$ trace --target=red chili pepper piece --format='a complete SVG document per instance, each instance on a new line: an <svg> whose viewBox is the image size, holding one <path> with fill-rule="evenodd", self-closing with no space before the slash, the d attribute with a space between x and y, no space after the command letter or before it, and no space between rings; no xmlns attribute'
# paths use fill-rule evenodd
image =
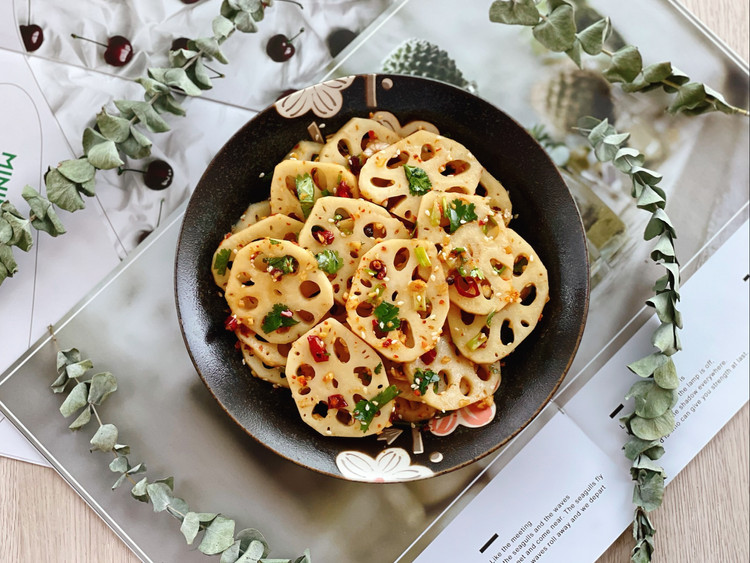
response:
<svg viewBox="0 0 750 563"><path fill-rule="evenodd" d="M338 394L328 396L328 407L331 409L339 409L344 408L348 406L348 404L342 394Z"/></svg>
<svg viewBox="0 0 750 563"><path fill-rule="evenodd" d="M224 322L225 329L231 331L235 331L240 325L240 323L236 316L232 314L227 317Z"/></svg>
<svg viewBox="0 0 750 563"><path fill-rule="evenodd" d="M424 364L429 365L436 359L437 352L435 348L421 355L420 358Z"/></svg>
<svg viewBox="0 0 750 563"><path fill-rule="evenodd" d="M350 188L346 182L342 180L337 187L335 195L339 197L352 198L353 196Z"/></svg>
<svg viewBox="0 0 750 563"><path fill-rule="evenodd" d="M312 233L316 240L322 244L329 245L333 242L335 237L333 233L320 227L312 227Z"/></svg>
<svg viewBox="0 0 750 563"><path fill-rule="evenodd" d="M466 277L458 275L455 275L455 281L454 285L459 294L462 296L471 298L479 296L479 287L475 279L471 277Z"/></svg>
<svg viewBox="0 0 750 563"><path fill-rule="evenodd" d="M316 335L309 335L307 338L310 351L312 355L315 362L322 362L328 360L330 354L326 351L325 344L321 338Z"/></svg>

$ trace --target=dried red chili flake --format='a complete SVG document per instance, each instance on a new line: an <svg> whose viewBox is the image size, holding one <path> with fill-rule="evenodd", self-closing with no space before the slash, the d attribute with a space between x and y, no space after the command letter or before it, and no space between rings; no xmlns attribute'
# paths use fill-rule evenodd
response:
<svg viewBox="0 0 750 563"><path fill-rule="evenodd" d="M314 226L312 229L312 233L315 239L322 244L326 245L330 245L334 241L335 235L330 231L324 229L318 226Z"/></svg>
<svg viewBox="0 0 750 563"><path fill-rule="evenodd" d="M322 362L327 361L330 355L326 350L325 344L321 338L316 335L309 335L307 338L308 343L310 352L315 362Z"/></svg>
<svg viewBox="0 0 750 563"><path fill-rule="evenodd" d="M375 278L381 280L385 278L387 273L385 264L381 260L373 259L370 263L369 267L375 273L373 274Z"/></svg>
<svg viewBox="0 0 750 563"><path fill-rule="evenodd" d="M344 408L348 406L348 404L343 395L339 394L335 394L328 397L328 407L331 409L339 409Z"/></svg>
<svg viewBox="0 0 750 563"><path fill-rule="evenodd" d="M456 289L461 296L472 298L480 295L479 287L475 279L471 277L466 277L457 275L454 276L455 284L454 283Z"/></svg>

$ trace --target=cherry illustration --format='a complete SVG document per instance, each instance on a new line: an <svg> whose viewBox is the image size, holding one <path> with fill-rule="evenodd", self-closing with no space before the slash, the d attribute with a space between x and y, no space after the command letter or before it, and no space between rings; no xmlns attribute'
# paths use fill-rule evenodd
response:
<svg viewBox="0 0 750 563"><path fill-rule="evenodd" d="M173 169L170 164L165 161L160 159L156 159L149 163L147 167L143 170L124 168L118 168L118 175L122 175L125 172L130 171L144 174L144 182L147 187L153 190L161 190L170 186L173 178Z"/></svg>
<svg viewBox="0 0 750 563"><path fill-rule="evenodd" d="M332 57L336 57L357 35L356 33L348 29L340 28L332 31L327 37L326 42L330 53Z"/></svg>
<svg viewBox="0 0 750 563"><path fill-rule="evenodd" d="M268 55L273 61L281 63L287 61L295 54L296 49L292 41L305 31L302 27L297 34L290 38L283 34L278 34L271 37L268 42L266 47L266 51Z"/></svg>
<svg viewBox="0 0 750 563"><path fill-rule="evenodd" d="M127 64L133 58L133 47L129 40L125 37L120 35L116 35L108 38L107 44L73 34L70 35L75 39L80 39L94 43L105 48L104 58L107 63L116 67L121 67Z"/></svg>
<svg viewBox="0 0 750 563"><path fill-rule="evenodd" d="M23 25L19 26L22 39L25 47L28 52L36 51L42 44L44 39L43 30L39 25L33 24Z"/></svg>
<svg viewBox="0 0 750 563"><path fill-rule="evenodd" d="M31 4L30 0L27 5L28 10L27 17L27 24L19 26L22 39L27 52L32 52L37 50L42 45L44 38L43 30L39 25L31 23Z"/></svg>

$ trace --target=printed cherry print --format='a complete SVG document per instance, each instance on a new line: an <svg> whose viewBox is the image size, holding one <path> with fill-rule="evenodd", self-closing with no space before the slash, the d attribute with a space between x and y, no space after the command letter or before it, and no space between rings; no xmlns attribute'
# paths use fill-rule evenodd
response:
<svg viewBox="0 0 750 563"><path fill-rule="evenodd" d="M133 47L129 40L125 37L120 35L116 35L109 38L106 44L73 34L70 35L75 39L79 39L91 42L105 48L104 58L107 63L116 67L121 67L127 64L133 58Z"/></svg>
<svg viewBox="0 0 750 563"><path fill-rule="evenodd" d="M118 168L118 175L122 175L123 173L128 171L142 173L144 176L144 182L147 187L153 190L161 190L170 186L173 178L173 169L170 164L165 161L160 159L156 159L149 163L147 167L143 170L124 168Z"/></svg>
<svg viewBox="0 0 750 563"><path fill-rule="evenodd" d="M278 34L271 37L268 42L266 47L266 51L268 55L273 61L281 63L287 61L295 54L296 50L293 42L300 34L304 32L304 28L301 28L297 34L290 38L283 34Z"/></svg>

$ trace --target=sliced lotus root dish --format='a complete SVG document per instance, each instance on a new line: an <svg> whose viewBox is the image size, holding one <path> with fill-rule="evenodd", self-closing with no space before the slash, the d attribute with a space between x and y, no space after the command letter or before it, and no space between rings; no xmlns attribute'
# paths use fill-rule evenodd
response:
<svg viewBox="0 0 750 563"><path fill-rule="evenodd" d="M499 365L478 365L459 354L449 336L441 336L433 352L422 357L411 363L405 364L404 371L408 378L408 382L417 399L434 408L442 411L455 410L492 397L500 383L501 377Z"/></svg>
<svg viewBox="0 0 750 563"><path fill-rule="evenodd" d="M400 135L391 129L372 119L360 118L352 118L332 136L328 138L318 157L319 162L331 162L344 166L357 176L365 161L374 153L385 148L401 139Z"/></svg>
<svg viewBox="0 0 750 563"><path fill-rule="evenodd" d="M216 284L222 289L226 287L232 265L238 250L250 243L263 238L270 238L282 240L296 241L299 233L303 226L303 223L282 214L276 214L249 225L244 229L229 236L222 241L215 252L212 259L212 273Z"/></svg>
<svg viewBox="0 0 750 563"><path fill-rule="evenodd" d="M283 160L284 160L316 161L323 147L324 144L313 141L302 140L297 143L294 146L285 156Z"/></svg>
<svg viewBox="0 0 750 563"><path fill-rule="evenodd" d="M251 203L236 222L232 225L231 232L234 233L238 232L271 215L270 200L261 200L263 201Z"/></svg>
<svg viewBox="0 0 750 563"><path fill-rule="evenodd" d="M512 204L508 192L500 182L496 179L485 169L481 173L479 184L476 193L481 195L485 195L490 201L491 207L497 211L502 218L505 225L507 226L512 218Z"/></svg>
<svg viewBox="0 0 750 563"><path fill-rule="evenodd" d="M418 236L436 242L441 249L440 257L450 288L450 301L466 311L477 314L488 314L505 306L514 299L515 292L510 280L514 257L506 228L501 217L493 211L486 197L436 193L424 195L417 224Z"/></svg>
<svg viewBox="0 0 750 563"><path fill-rule="evenodd" d="M384 239L408 239L410 234L406 227L383 208L365 200L336 197L324 197L317 200L300 234L299 244L315 254L320 268L327 273L333 287L335 301L344 304L351 284L351 280L362 256L376 244Z"/></svg>
<svg viewBox="0 0 750 563"><path fill-rule="evenodd" d="M468 194L475 194L483 168L474 156L460 143L421 129L377 153L365 163L359 177L359 189L364 197L387 208L392 213L411 222L415 222L422 196L430 191L454 192Z"/></svg>
<svg viewBox="0 0 750 563"><path fill-rule="evenodd" d="M507 306L488 315L475 315L462 310L453 303L448 316L451 337L462 355L477 363L491 363L508 355L528 336L538 323L549 295L549 287L547 271L539 258L528 243L516 233L508 229L511 236L511 244L515 263L510 271L510 281L514 289L513 299Z"/></svg>
<svg viewBox="0 0 750 563"><path fill-rule="evenodd" d="M387 240L377 244L363 256L352 280L352 286L346 304L348 322L353 331L376 349L381 355L398 362L409 362L434 347L442 330L449 306L448 287L434 244L425 239Z"/></svg>
<svg viewBox="0 0 750 563"><path fill-rule="evenodd" d="M291 347L291 343L275 344L269 342L262 337L243 326L235 331L235 334L242 345L247 347L251 350L252 354L266 365L272 367L285 367L288 354Z"/></svg>
<svg viewBox="0 0 750 563"><path fill-rule="evenodd" d="M289 384L283 367L268 365L261 359L254 354L251 348L242 343L240 347L242 351L244 364L250 368L252 375L279 387L289 388Z"/></svg>
<svg viewBox="0 0 750 563"><path fill-rule="evenodd" d="M377 434L390 425L390 417L394 404L395 388L389 388L389 381L382 368L381 360L374 350L342 324L333 319L327 319L306 333L292 345L287 364L286 372L292 394L303 421L325 436L358 437Z"/></svg>
<svg viewBox="0 0 750 563"><path fill-rule="evenodd" d="M408 381L397 379L390 379L391 383L399 389L400 393L396 398L392 418L393 421L400 421L409 423L429 420L438 414L438 410L421 401L421 397L415 394Z"/></svg>
<svg viewBox="0 0 750 563"><path fill-rule="evenodd" d="M400 137L405 137L419 130L426 130L439 135L439 130L433 123L421 120L414 120L402 125L396 116L390 112L380 110L371 114L371 119L380 123L400 135Z"/></svg>
<svg viewBox="0 0 750 563"><path fill-rule="evenodd" d="M262 239L245 246L237 252L225 292L225 298L237 322L272 343L280 344L292 342L322 319L333 305L333 291L326 274L319 270L316 259L310 252L291 242L273 239Z"/></svg>
<svg viewBox="0 0 750 563"><path fill-rule="evenodd" d="M359 193L357 179L349 170L339 164L318 162L293 160L284 160L275 167L270 190L270 205L273 213L281 213L303 221L307 218L316 200L325 195L335 195L346 197L359 198Z"/></svg>

